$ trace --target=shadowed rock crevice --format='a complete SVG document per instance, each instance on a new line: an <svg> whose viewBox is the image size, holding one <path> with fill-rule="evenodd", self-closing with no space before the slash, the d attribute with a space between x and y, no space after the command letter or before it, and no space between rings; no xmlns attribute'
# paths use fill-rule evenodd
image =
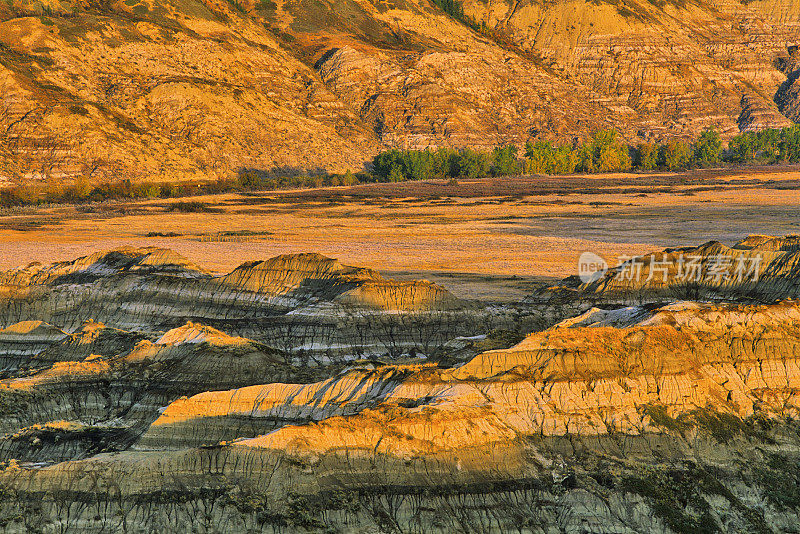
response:
<svg viewBox="0 0 800 534"><path fill-rule="evenodd" d="M795 122L800 122L800 80L800 48L797 44L788 48L788 57L779 59L779 66L787 78L780 86L775 95L774 100L781 112Z"/></svg>

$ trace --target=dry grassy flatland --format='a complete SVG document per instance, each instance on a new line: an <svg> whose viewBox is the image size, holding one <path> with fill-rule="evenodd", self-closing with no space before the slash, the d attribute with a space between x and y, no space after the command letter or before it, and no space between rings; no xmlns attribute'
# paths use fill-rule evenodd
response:
<svg viewBox="0 0 800 534"><path fill-rule="evenodd" d="M210 270L226 271L246 260L262 259L281 253L316 251L354 265L371 267L401 278L430 278L463 295L514 299L540 280L574 274L579 253L588 250L600 253L613 262L616 256L643 253L669 245L691 245L714 239L730 243L750 233L783 234L800 232L800 168L783 168L670 174L506 178L464 181L452 186L440 181L361 185L355 187L196 197L179 201L193 203L176 210L176 200L107 203L78 206L55 206L3 212L0 216L0 268L66 259L126 244L170 247Z"/></svg>

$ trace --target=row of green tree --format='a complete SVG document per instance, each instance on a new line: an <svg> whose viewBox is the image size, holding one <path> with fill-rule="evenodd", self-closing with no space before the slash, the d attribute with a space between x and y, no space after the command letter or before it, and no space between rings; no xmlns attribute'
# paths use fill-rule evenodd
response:
<svg viewBox="0 0 800 534"><path fill-rule="evenodd" d="M616 130L600 130L587 142L569 145L540 141L526 143L523 155L515 145L499 146L490 152L483 152L470 149L407 150L393 149L382 152L374 158L372 176L379 181L421 180L435 178L476 178L520 174L568 174L578 172L592 173L636 170L680 170L718 166L724 162L742 164L759 163L800 162L800 124L785 128L742 133L733 138L725 151L719 133L713 129L705 130L693 144L678 138L663 144L655 143L643 143L633 146L626 143Z"/></svg>
<svg viewBox="0 0 800 534"><path fill-rule="evenodd" d="M309 174L286 170L265 171L245 169L234 179L199 182L134 182L127 180L98 184L79 178L69 185L53 184L34 184L0 189L0 208L55 203L77 203L110 200L161 198L175 198L231 192L350 185L366 182L421 180L435 178L475 178L512 175L524 173L555 174L610 172L631 170L676 170L716 166L726 162L734 164L800 163L800 124L787 128L742 133L733 138L725 149L718 133L713 130L704 131L694 143L674 139L664 144L646 143L630 147L615 130L602 130L585 143L568 145L540 141L527 143L521 155L515 145L500 146L488 152L470 149L408 150L391 149L380 153L374 158L371 172L333 174L320 172Z"/></svg>

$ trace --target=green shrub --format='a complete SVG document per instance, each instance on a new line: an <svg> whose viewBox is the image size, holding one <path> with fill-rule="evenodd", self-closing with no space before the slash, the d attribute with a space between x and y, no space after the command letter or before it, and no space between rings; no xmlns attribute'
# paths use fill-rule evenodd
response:
<svg viewBox="0 0 800 534"><path fill-rule="evenodd" d="M136 196L140 197L149 198L156 198L160 197L161 188L158 184L148 183L141 183L143 184L138 184L137 189Z"/></svg>
<svg viewBox="0 0 800 534"><path fill-rule="evenodd" d="M211 194L231 192L231 191L235 191L239 188L237 181L230 179L221 179L209 182L204 187L204 191ZM164 190L171 185L169 184L154 184L159 187L159 197L164 197Z"/></svg>
<svg viewBox="0 0 800 534"><path fill-rule="evenodd" d="M758 157L762 162L771 163L777 162L780 158L780 145L784 130L771 128L758 132L758 137L760 148Z"/></svg>
<svg viewBox="0 0 800 534"><path fill-rule="evenodd" d="M565 145L553 145L551 142L539 141L534 144L530 142L526 143L525 150L525 170L527 173L544 174L568 174L574 172L578 161L578 157L576 151L569 146Z"/></svg>
<svg viewBox="0 0 800 534"><path fill-rule="evenodd" d="M404 177L403 162L403 156L401 151L397 149L392 149L380 153L375 156L373 160L373 173L384 180L395 181L400 181L390 179L391 176L402 179Z"/></svg>
<svg viewBox="0 0 800 534"><path fill-rule="evenodd" d="M517 156L518 152L518 148L514 145L508 145L501 147L497 147L493 150L491 158L492 160L491 171L493 176L503 176L519 174L521 170Z"/></svg>
<svg viewBox="0 0 800 534"><path fill-rule="evenodd" d="M458 162L458 171L459 175L468 178L481 178L487 176L489 164L487 155L468 148L462 150L459 155Z"/></svg>
<svg viewBox="0 0 800 534"><path fill-rule="evenodd" d="M781 133L779 144L779 156L781 160L794 163L800 162L800 125L795 124L791 127L784 129Z"/></svg>
<svg viewBox="0 0 800 534"><path fill-rule="evenodd" d="M434 0L437 6L443 11L450 16L461 22L464 18L463 6L459 0Z"/></svg>
<svg viewBox="0 0 800 534"><path fill-rule="evenodd" d="M152 231L145 234L145 237L181 237L183 234L178 233L174 232L168 232Z"/></svg>
<svg viewBox="0 0 800 534"><path fill-rule="evenodd" d="M388 178L388 182L398 182L405 181L405 175L402 170L402 166L393 166L390 171Z"/></svg>
<svg viewBox="0 0 800 534"><path fill-rule="evenodd" d="M259 187L263 183L262 178L256 171L250 170L246 170L241 172L240 172L237 178L237 185L244 189L253 189Z"/></svg>
<svg viewBox="0 0 800 534"><path fill-rule="evenodd" d="M685 169L691 165L705 167L719 164L722 152L722 143L716 130L705 130L691 148L685 141L674 139L662 146L651 143L640 144L635 149L627 145L616 130L603 130L596 133L591 140L576 147L541 141L525 143L525 160L519 162L516 145L498 146L489 153L467 148L457 150L449 148L414 150L389 149L373 157L372 172L353 173L349 169L344 175L326 174L303 175L291 170L282 175L276 170L241 169L236 178L191 183L149 182L135 183L129 180L93 185L86 179L78 177L72 185L29 184L0 190L0 208L50 203L159 198L178 198L195 195L288 188L351 185L364 182L394 182L435 178L448 179L485 177L490 173L495 176L512 175L521 172L548 174L568 174L578 170L586 172L608 172L629 170L634 164L637 169L648 170L664 167L673 171ZM800 125L782 129L769 129L758 132L745 132L732 138L725 154L725 160L740 163L800 162Z"/></svg>
<svg viewBox="0 0 800 534"><path fill-rule="evenodd" d="M694 146L691 161L692 165L698 167L710 167L719 164L721 158L722 148L722 143L718 132L713 129L706 129L701 134Z"/></svg>
<svg viewBox="0 0 800 534"><path fill-rule="evenodd" d="M754 132L745 132L731 139L728 146L728 159L735 162L744 163L754 161L760 148L757 134Z"/></svg>
<svg viewBox="0 0 800 534"><path fill-rule="evenodd" d="M637 146L635 154L635 167L640 170L655 170L661 165L660 156L660 147L653 143L644 143Z"/></svg>
<svg viewBox="0 0 800 534"><path fill-rule="evenodd" d="M342 177L341 179L342 185L349 186L357 185L359 182L358 178L352 173L352 171L348 169Z"/></svg>
<svg viewBox="0 0 800 534"><path fill-rule="evenodd" d="M550 174L549 166L549 162L551 155L552 147L551 143L547 142L539 141L534 144L529 141L525 143L525 172L529 174Z"/></svg>
<svg viewBox="0 0 800 534"><path fill-rule="evenodd" d="M674 139L667 143L663 148L663 154L662 158L667 169L673 171L687 169L690 163L691 153L689 145L684 140Z"/></svg>
<svg viewBox="0 0 800 534"><path fill-rule="evenodd" d="M434 177L434 158L432 152L428 149L421 151L405 151L403 155L403 163L406 179L411 180L425 180Z"/></svg>
<svg viewBox="0 0 800 534"><path fill-rule="evenodd" d="M194 201L183 201L181 202L175 202L168 207L169 211L177 211L183 213L205 212L209 210L208 206L202 202Z"/></svg>
<svg viewBox="0 0 800 534"><path fill-rule="evenodd" d="M659 404L653 404L642 407L642 413L649 416L653 424L675 432L681 432L687 427L684 423L670 416L667 411L666 406Z"/></svg>
<svg viewBox="0 0 800 534"><path fill-rule="evenodd" d="M590 142L583 144L578 150L578 169L585 172L608 172L629 170L632 165L628 145L623 142L619 133L612 129L598 131Z"/></svg>
<svg viewBox="0 0 800 534"><path fill-rule="evenodd" d="M774 163L781 159L781 152L780 148L784 130L774 129L769 129L756 132L745 132L732 138L729 143L726 158L730 161L741 163L750 163L754 162L769 163Z"/></svg>
<svg viewBox="0 0 800 534"><path fill-rule="evenodd" d="M433 163L435 176L442 178L451 178L459 176L459 152L455 150L446 148L440 148L433 153Z"/></svg>

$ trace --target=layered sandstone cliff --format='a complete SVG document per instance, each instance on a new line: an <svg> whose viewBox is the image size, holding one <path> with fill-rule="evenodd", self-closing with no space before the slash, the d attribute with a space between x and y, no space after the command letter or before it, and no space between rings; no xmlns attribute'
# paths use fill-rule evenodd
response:
<svg viewBox="0 0 800 534"><path fill-rule="evenodd" d="M7 2L0 11L0 128L4 134L0 157L2 177L17 181L83 175L93 179L225 177L243 168L301 170L361 168L381 147L485 146L541 138L571 142L604 127L615 126L631 141L693 136L709 125L727 133L786 125L797 118L797 68L793 59L800 37L796 0L665 2L560 0L556 2L464 2L465 20L447 15L432 2L415 0L396 4L357 0L336 3L168 1L148 2L129 1L97 5L80 1L61 2L57 6L18 1Z"/></svg>
<svg viewBox="0 0 800 534"><path fill-rule="evenodd" d="M0 274L0 324L9 325L23 321L40 320L71 332L88 319L116 328L139 332L163 331L193 321L262 342L288 353L324 362L346 354L401 354L412 349L428 355L456 335L474 334L486 314L426 280L406 282L387 280L374 271L341 265L338 261L315 254L286 255L263 261L246 263L224 276L212 276L170 250L124 248L47 266L34 264Z"/></svg>
<svg viewBox="0 0 800 534"><path fill-rule="evenodd" d="M458 299L431 282L399 282L386 279L374 271L348 266L316 254L289 255L245 264L226 275L213 276L169 250L124 248L50 265L33 264L0 274L0 316L8 326L0 331L0 356L3 366L0 389L0 456L24 461L78 458L104 450L125 450L158 416L160 408L183 396L265 383L314 381L337 372L349 362L367 356L389 359L431 357L445 350L446 343L457 335L490 327L490 311Z"/></svg>
<svg viewBox="0 0 800 534"><path fill-rule="evenodd" d="M667 416L677 418L708 407L747 419L757 410L773 416L797 416L800 349L800 307L790 303L764 307L718 307L681 302L646 314L648 318L622 327L605 326L582 319L530 336L513 348L486 352L450 371L428 366L400 367L354 370L324 382L302 386L275 384L221 392L210 392L172 403L146 433L142 442L175 447L204 444L215 439L233 440L249 430L267 435L239 442L235 446L254 446L316 455L341 447L409 456L512 440L522 436L594 435L617 431L635 435L656 431L646 409L661 406ZM217 431L205 434L211 423Z"/></svg>
<svg viewBox="0 0 800 534"><path fill-rule="evenodd" d="M487 352L450 371L430 366L391 366L355 369L324 382L306 385L275 384L203 394L171 403L140 440L137 449L159 448L159 452L126 452L34 469L11 462L0 478L13 497L5 503L6 512L25 510L25 498L41 494L42 504L24 520L67 530L93 532L125 525L176 532L185 526L252 532L359 530L428 532L465 531L578 532L590 525L594 532L689 532L701 528L726 532L785 531L797 519L798 509L790 494L794 477L780 471L797 460L796 423L800 374L800 307L790 302L768 306L679 303L665 307L590 314L529 337L513 348ZM79 483L82 506L73 505L71 492ZM216 446L207 446L216 438L228 439ZM205 428L213 439L203 444Z"/></svg>
<svg viewBox="0 0 800 534"><path fill-rule="evenodd" d="M101 451L125 449L157 417L162 406L182 396L222 387L236 387L265 382L301 379L303 375L284 362L282 356L273 350L246 339L229 336L212 328L190 323L169 331L152 341L136 334L93 324L32 355L18 356L12 376L0 381L0 435L0 456L22 460L49 460L77 458ZM32 351L36 348L35 339L30 339Z"/></svg>

